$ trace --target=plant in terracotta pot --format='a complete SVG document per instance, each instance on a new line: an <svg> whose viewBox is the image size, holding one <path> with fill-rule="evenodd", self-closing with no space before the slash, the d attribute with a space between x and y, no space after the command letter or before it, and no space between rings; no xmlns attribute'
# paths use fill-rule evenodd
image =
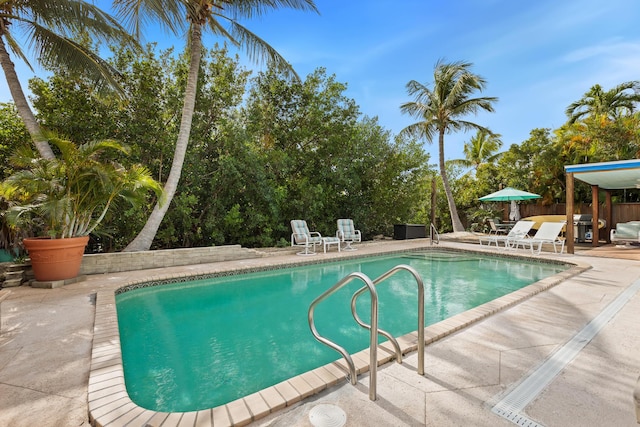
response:
<svg viewBox="0 0 640 427"><path fill-rule="evenodd" d="M89 236L100 224L109 210L117 203L125 201L135 205L144 201L151 190L162 197L162 186L152 178L147 168L140 166L125 168L108 155L112 152L128 154L127 148L114 140L105 140L78 145L60 138L51 138L50 142L57 148L58 156L54 159L44 159L27 146L17 150L11 159L17 171L0 183L0 194L10 206L4 213L7 221L11 226L24 229L39 230L41 237L22 239L29 254L36 281L50 281L70 279L78 275L82 258ZM68 254L62 248L70 245ZM56 261L57 255L62 255L60 260Z"/></svg>

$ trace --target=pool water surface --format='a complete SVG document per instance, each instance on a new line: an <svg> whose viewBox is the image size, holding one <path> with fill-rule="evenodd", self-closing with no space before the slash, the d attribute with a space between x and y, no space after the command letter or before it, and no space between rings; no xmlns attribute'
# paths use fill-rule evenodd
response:
<svg viewBox="0 0 640 427"><path fill-rule="evenodd" d="M432 324L509 293L566 269L564 265L540 263L456 252L427 251L356 259L142 288L120 293L116 300L126 386L131 399L139 405L152 410L171 412L192 411L221 405L338 359L339 354L319 343L312 337L307 320L307 310L313 300L348 274L359 271L374 279L398 264L410 265L421 275L425 286L425 325ZM368 347L369 333L355 324L350 311L351 295L364 284L355 280L316 307L315 318L318 331L353 353ZM414 278L404 270L379 285L379 326L397 337L415 330L417 323L417 287ZM366 293L358 301L358 314L366 321L369 314L369 298Z"/></svg>

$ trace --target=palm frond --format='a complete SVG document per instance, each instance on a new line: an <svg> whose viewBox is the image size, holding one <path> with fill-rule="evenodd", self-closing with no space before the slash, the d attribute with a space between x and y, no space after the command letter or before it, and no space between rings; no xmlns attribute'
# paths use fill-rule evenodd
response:
<svg viewBox="0 0 640 427"><path fill-rule="evenodd" d="M293 78L296 81L300 81L300 77L293 68L291 64L274 48L268 43L257 35L236 21L232 20L228 22L230 26L227 39L236 41L238 45L244 49L249 59L259 64L270 64L283 73L285 77ZM215 26L218 30L222 27ZM213 19L208 22L214 22Z"/></svg>
<svg viewBox="0 0 640 427"><path fill-rule="evenodd" d="M25 63L32 72L35 72L31 64L17 41L12 35L11 33L5 33L4 36L8 46L10 50L14 55Z"/></svg>
<svg viewBox="0 0 640 427"><path fill-rule="evenodd" d="M224 13L233 19L239 19L243 18L250 19L263 16L268 13L279 9L286 8L304 11L312 11L318 13L318 9L312 0L236 0L234 1L223 1L223 5L213 6L213 13Z"/></svg>
<svg viewBox="0 0 640 427"><path fill-rule="evenodd" d="M94 5L82 0L57 0L51 1L17 2L7 11L0 12L0 17L11 24L12 33L6 32L4 36L10 49L15 56L31 66L18 40L18 33L25 37L25 45L33 51L33 55L44 68L51 69L55 67L62 66L74 72L81 72L101 88L108 86L121 91L117 82L115 69L89 48L78 43L74 38L81 34L88 34L93 41L124 45L134 49L139 48L136 40L121 26L117 20Z"/></svg>
<svg viewBox="0 0 640 427"><path fill-rule="evenodd" d="M131 29L137 38L141 39L142 30L149 25L159 25L174 34L179 34L184 31L187 25L185 18L187 11L184 3L190 4L190 2L155 0L113 0L113 7L116 11L117 18L124 22L125 27Z"/></svg>

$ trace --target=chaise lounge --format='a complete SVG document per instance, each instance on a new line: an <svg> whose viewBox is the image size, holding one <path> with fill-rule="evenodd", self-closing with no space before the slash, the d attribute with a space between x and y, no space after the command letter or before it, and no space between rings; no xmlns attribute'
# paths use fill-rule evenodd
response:
<svg viewBox="0 0 640 427"><path fill-rule="evenodd" d="M521 244L524 249L528 245L532 253L534 253L534 245L537 245L537 249L536 254L540 254L542 249L542 244L552 244L554 249L554 253L557 253L557 245L560 244L561 248L560 252L561 254L564 250L565 239L561 239L559 236L566 224L566 222L543 222L533 237L518 239L513 242L513 247L517 249Z"/></svg>
<svg viewBox="0 0 640 427"><path fill-rule="evenodd" d="M510 247L513 241L526 237L529 232L534 225L534 221L528 221L520 220L510 230L507 235L490 234L479 238L480 245L487 241L487 246L491 246L493 242L497 248L499 246L499 242L504 242L505 248Z"/></svg>
<svg viewBox="0 0 640 427"><path fill-rule="evenodd" d="M631 221L624 223L618 223L615 229L612 229L610 233L610 239L612 243L640 243L640 221Z"/></svg>

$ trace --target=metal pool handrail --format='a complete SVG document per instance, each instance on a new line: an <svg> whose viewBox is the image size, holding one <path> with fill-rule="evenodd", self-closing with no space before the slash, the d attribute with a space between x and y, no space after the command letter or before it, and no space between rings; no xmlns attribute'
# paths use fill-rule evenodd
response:
<svg viewBox="0 0 640 427"><path fill-rule="evenodd" d="M376 285L402 270L410 272L416 280L418 287L418 371L419 375L424 375L424 349L425 345L424 334L424 285L422 279L415 269L407 265L397 265L373 281L363 273L355 272L348 275L318 297L311 304L308 311L308 320L311 331L315 338L322 343L337 351L344 357L349 369L349 378L352 385L357 385L357 374L354 363L350 355L344 348L319 334L315 326L314 311L317 304L339 289L355 279L361 279L366 285L354 293L351 300L351 309L353 317L360 326L370 330L370 342L369 346L370 360L370 379L369 396L370 400L376 400L377 376L377 337L379 333L388 338L395 348L398 363L402 362L402 353L396 339L389 333L378 328L378 298ZM371 325L364 323L359 317L356 310L356 298L368 290L371 296Z"/></svg>
<svg viewBox="0 0 640 427"><path fill-rule="evenodd" d="M424 283L418 272L413 268L407 265L399 265L394 267L373 281L373 284L376 286L396 273L402 270L407 271L413 275L416 280L418 288L418 366L417 371L419 375L424 375L424 349L425 345L424 334ZM352 295L351 308L354 318L359 325L369 330L373 327L363 322L358 315L356 309L356 299L368 289L364 287ZM377 328L379 333L387 338L391 342L395 349L397 362L402 364L402 353L396 339L389 333L381 329Z"/></svg>
<svg viewBox="0 0 640 427"><path fill-rule="evenodd" d="M432 246L434 242L434 234L436 238L435 244L439 244L440 240L439 234L434 224L432 223L430 223L430 242Z"/></svg>
<svg viewBox="0 0 640 427"><path fill-rule="evenodd" d="M350 355L344 348L328 339L321 336L316 329L314 321L314 311L317 304L339 289L355 279L359 279L363 281L371 294L371 321L372 325L370 329L370 379L369 396L370 400L376 400L377 370L377 347L378 325L378 299L376 290L374 285L369 277L359 272L355 272L348 275L318 297L311 304L308 311L308 319L310 328L312 333L317 340L339 352L343 356L347 363L349 368L349 378L352 385L357 385L357 374L354 363Z"/></svg>

